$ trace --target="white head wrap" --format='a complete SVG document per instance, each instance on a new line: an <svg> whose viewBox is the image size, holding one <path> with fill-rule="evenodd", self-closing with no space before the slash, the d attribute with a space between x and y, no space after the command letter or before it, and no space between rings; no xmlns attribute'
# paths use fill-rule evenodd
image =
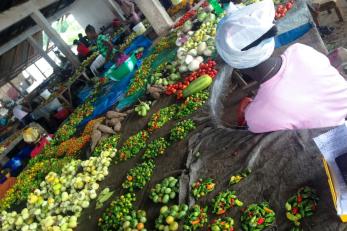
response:
<svg viewBox="0 0 347 231"><path fill-rule="evenodd" d="M269 58L272 54L274 50L275 44L274 38L267 39L261 42L260 44L245 51L240 51L258 39L267 32L274 26L273 22L275 14L274 4L272 0L264 0L259 2L234 10L229 12L220 22L217 29L216 46L218 52L224 60L227 63L234 68L242 69L256 66Z"/></svg>

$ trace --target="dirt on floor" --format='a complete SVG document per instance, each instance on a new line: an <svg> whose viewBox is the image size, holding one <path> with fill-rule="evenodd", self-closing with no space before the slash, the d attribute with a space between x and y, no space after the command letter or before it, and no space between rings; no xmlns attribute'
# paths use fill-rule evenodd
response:
<svg viewBox="0 0 347 231"><path fill-rule="evenodd" d="M322 12L320 15L319 19L322 26L325 26L334 27L335 29L333 33L327 36L323 36L323 39L329 51L331 51L339 47L342 47L347 48L347 38L346 40L347 32L347 1L345 0L340 0L336 2L338 2L340 10L342 13L344 20L343 22L339 22L336 14L334 10L329 14L328 12Z"/></svg>

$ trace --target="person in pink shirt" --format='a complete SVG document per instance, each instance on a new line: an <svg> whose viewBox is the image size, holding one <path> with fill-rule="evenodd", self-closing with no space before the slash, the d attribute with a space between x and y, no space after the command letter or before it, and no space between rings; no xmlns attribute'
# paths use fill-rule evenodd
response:
<svg viewBox="0 0 347 231"><path fill-rule="evenodd" d="M245 109L245 120L250 131L256 133L262 133L283 130L306 129L338 126L344 123L347 112L347 83L325 55L306 45L297 43L289 46L281 56L273 56L274 46L274 37L276 33L276 28L273 24L274 8L271 0L263 1L243 8L225 17L218 26L216 44L217 50L223 59L231 66L238 69L244 74L261 83L257 94ZM254 31L249 30L249 24ZM242 36L243 41L239 41Z"/></svg>

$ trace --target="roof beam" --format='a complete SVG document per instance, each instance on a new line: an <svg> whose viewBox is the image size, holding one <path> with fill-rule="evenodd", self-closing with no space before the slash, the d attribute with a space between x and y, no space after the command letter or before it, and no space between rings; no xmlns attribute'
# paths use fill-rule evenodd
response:
<svg viewBox="0 0 347 231"><path fill-rule="evenodd" d="M24 3L17 6L12 7L9 9L5 11L0 13L0 31L2 31L19 21L29 16L35 11L40 10L60 0L31 0L29 1Z"/></svg>
<svg viewBox="0 0 347 231"><path fill-rule="evenodd" d="M1 46L0 47L0 56L27 39L28 37L33 35L42 30L38 25L36 25L26 30L11 40ZM52 16L48 18L48 21L52 22L57 20L67 13L71 8L71 6L69 6L59 11Z"/></svg>

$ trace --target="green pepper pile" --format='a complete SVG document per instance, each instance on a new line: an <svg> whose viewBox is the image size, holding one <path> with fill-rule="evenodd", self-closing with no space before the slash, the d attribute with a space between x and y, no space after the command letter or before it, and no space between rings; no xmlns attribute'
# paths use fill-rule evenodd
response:
<svg viewBox="0 0 347 231"><path fill-rule="evenodd" d="M126 194L121 196L114 201L112 201L110 205L102 215L100 219L99 217L98 224L99 228L103 231L116 230L121 229L122 226L124 222L125 217L131 215L131 213L134 209L132 204L135 200L135 194L129 193Z"/></svg>
<svg viewBox="0 0 347 231"><path fill-rule="evenodd" d="M185 223L183 229L184 230L192 231L202 229L204 226L208 221L208 217L207 212L208 208L207 207L203 208L196 204L195 204L189 210L187 218L185 219Z"/></svg>
<svg viewBox="0 0 347 231"><path fill-rule="evenodd" d="M224 217L216 220L212 221L209 227L210 230L213 231L233 231L235 230L233 226L234 226L234 220L230 217Z"/></svg>
<svg viewBox="0 0 347 231"><path fill-rule="evenodd" d="M193 184L192 187L192 195L197 199L199 199L201 197L205 196L209 193L213 191L215 188L215 184L211 178L206 178L208 179L200 179Z"/></svg>
<svg viewBox="0 0 347 231"><path fill-rule="evenodd" d="M287 219L294 223L295 227L300 225L300 220L306 217L312 216L317 209L317 203L319 200L315 190L309 187L304 187L299 189L295 195L288 199L288 200L285 205L286 211L286 215Z"/></svg>
<svg viewBox="0 0 347 231"><path fill-rule="evenodd" d="M241 216L241 225L243 230L246 231L260 231L272 225L275 221L276 217L275 212L271 209L269 207L269 203L265 202L258 204L252 204L247 207L243 212Z"/></svg>
<svg viewBox="0 0 347 231"><path fill-rule="evenodd" d="M132 230L138 230L145 231L148 229L145 229L145 224L147 221L146 216L146 212L142 210L137 210L139 211L132 211L130 215L124 217L124 221L121 229L119 230L125 230L123 231Z"/></svg>
<svg viewBox="0 0 347 231"><path fill-rule="evenodd" d="M166 149L169 145L169 143L165 140L166 139L161 137L153 141L149 144L148 145L146 150L144 153L142 158L145 159L153 159L160 155L163 155Z"/></svg>
<svg viewBox="0 0 347 231"><path fill-rule="evenodd" d="M248 175L252 172L248 169L247 169L243 171L238 173L237 174L230 177L230 179L229 184L232 185L239 183L239 182L248 176L250 176Z"/></svg>
<svg viewBox="0 0 347 231"><path fill-rule="evenodd" d="M117 134L109 137L100 141L100 142L94 150L92 154L92 156L98 156L100 155L102 151L112 149L116 149L118 143L121 135Z"/></svg>
<svg viewBox="0 0 347 231"><path fill-rule="evenodd" d="M138 154L142 149L146 147L146 143L149 137L149 136L148 132L144 131L141 131L136 134L132 136L130 136L117 153L119 155L118 157L120 161L123 161L131 158Z"/></svg>
<svg viewBox="0 0 347 231"><path fill-rule="evenodd" d="M177 105L174 104L167 107L161 109L157 112L153 114L148 124L148 130L151 132L156 130L162 127L168 122L172 119L173 119L175 115L177 112Z"/></svg>
<svg viewBox="0 0 347 231"><path fill-rule="evenodd" d="M187 204L182 204L180 205L174 205L170 207L164 206L160 209L160 214L158 218L156 219L155 224L155 228L158 230L162 230L175 231L179 229L179 224L178 222L186 217L189 208Z"/></svg>
<svg viewBox="0 0 347 231"><path fill-rule="evenodd" d="M151 189L150 198L155 203L162 203L166 204L169 202L170 198L171 200L175 198L177 194L179 189L178 182L179 182L178 179L177 179L173 177L167 177L169 178L165 178L160 184L156 184L154 188Z"/></svg>
<svg viewBox="0 0 347 231"><path fill-rule="evenodd" d="M178 109L178 113L175 116L176 119L180 119L190 115L198 110L204 105L206 101L209 97L209 92L207 91L202 91L204 92L199 92L192 95L186 98L184 102L180 105Z"/></svg>
<svg viewBox="0 0 347 231"><path fill-rule="evenodd" d="M235 194L235 191L226 190L228 191L221 192L214 198L212 202L213 204L213 213L220 215L225 213L228 209L235 207L233 206L237 206L239 207L243 206L243 202L239 200Z"/></svg>
<svg viewBox="0 0 347 231"><path fill-rule="evenodd" d="M151 178L155 165L153 161L151 159L150 161L144 162L129 170L127 177L125 182L123 182L122 187L125 189L127 189L132 192L136 189L142 189Z"/></svg>
<svg viewBox="0 0 347 231"><path fill-rule="evenodd" d="M181 140L183 140L189 133L190 132L196 128L196 126L193 120L189 119L185 120L184 120L177 123L175 127L171 129L170 134L170 141L175 142Z"/></svg>

